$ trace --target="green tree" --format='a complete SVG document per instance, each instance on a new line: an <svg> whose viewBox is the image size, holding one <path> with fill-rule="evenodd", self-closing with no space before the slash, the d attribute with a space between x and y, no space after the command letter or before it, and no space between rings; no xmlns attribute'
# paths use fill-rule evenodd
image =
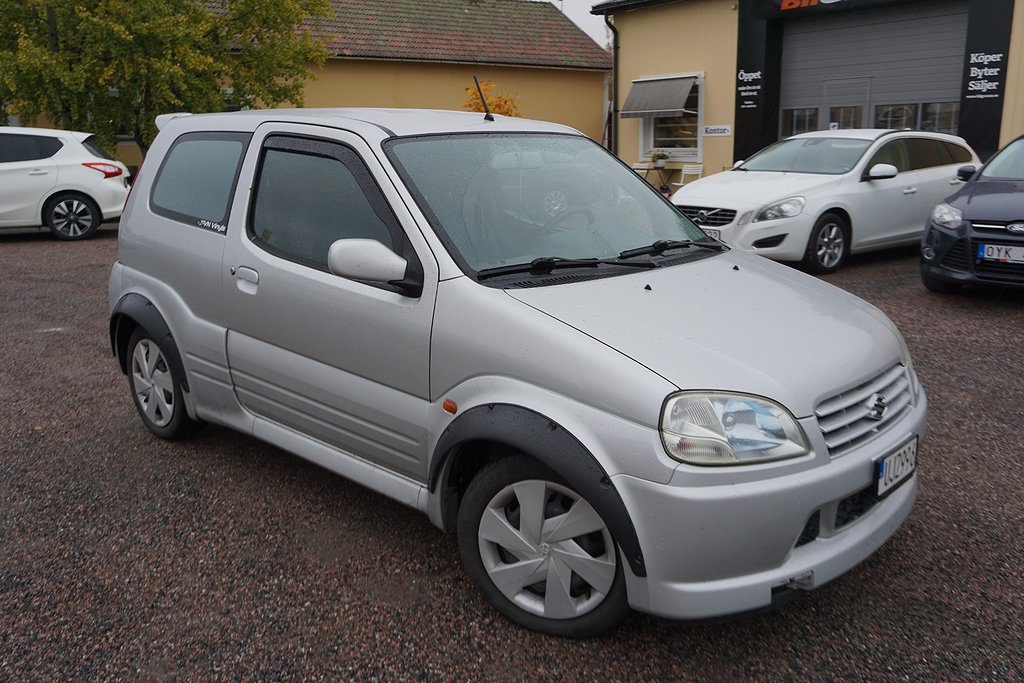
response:
<svg viewBox="0 0 1024 683"><path fill-rule="evenodd" d="M224 110L227 105L246 107L292 104L301 107L304 84L313 77L308 65L321 65L328 54L314 33L318 21L329 13L330 0L23 0L0 0L0 105L26 123L43 116L59 127L93 132L109 145L118 134L132 135L145 154L156 134L154 116L175 111L207 112Z"/></svg>

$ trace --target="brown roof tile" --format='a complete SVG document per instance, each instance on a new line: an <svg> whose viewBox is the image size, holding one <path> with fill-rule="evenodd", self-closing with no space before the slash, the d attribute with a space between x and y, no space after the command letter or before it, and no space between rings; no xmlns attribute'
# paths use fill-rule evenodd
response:
<svg viewBox="0 0 1024 683"><path fill-rule="evenodd" d="M383 59L607 70L611 68L611 56L551 3L527 0L332 0L334 17L324 21L320 33L333 56Z"/></svg>

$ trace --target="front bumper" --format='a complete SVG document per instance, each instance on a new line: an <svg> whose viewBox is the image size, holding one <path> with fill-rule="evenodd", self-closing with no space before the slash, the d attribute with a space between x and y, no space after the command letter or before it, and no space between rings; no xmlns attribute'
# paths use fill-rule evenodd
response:
<svg viewBox="0 0 1024 683"><path fill-rule="evenodd" d="M716 225L713 219L704 224L698 223L701 227L719 232L721 240L733 247L780 261L798 261L803 258L814 222L814 217L805 212L793 217L774 220L751 222L752 215L759 207L741 206L718 208L705 209L715 211L725 210L731 212L735 209L735 216L728 224ZM702 207L688 205L679 205L684 214L689 215Z"/></svg>
<svg viewBox="0 0 1024 683"><path fill-rule="evenodd" d="M925 231L922 244L921 271L923 275L955 284L979 284L1016 287L1024 287L1024 264L1015 264L987 261L977 258L978 244L994 244L1024 247L1024 235L1011 234L1005 230L976 228L970 223L956 230L951 230L929 223ZM931 249L932 258L925 258L924 251Z"/></svg>
<svg viewBox="0 0 1024 683"><path fill-rule="evenodd" d="M675 481L663 485L623 475L612 477L636 526L646 561L647 577L637 577L627 572L628 599L634 609L674 619L706 619L771 607L774 595L787 589L813 589L836 578L872 555L899 527L911 512L918 486L916 473L880 501L873 493L874 462L913 438L924 436L927 401L922 388L914 408L889 430L849 453L831 459L823 465L773 479L699 487L681 485Z"/></svg>

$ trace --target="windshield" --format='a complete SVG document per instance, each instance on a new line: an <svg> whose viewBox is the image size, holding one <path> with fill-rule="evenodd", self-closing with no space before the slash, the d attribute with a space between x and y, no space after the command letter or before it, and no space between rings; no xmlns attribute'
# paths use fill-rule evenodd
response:
<svg viewBox="0 0 1024 683"><path fill-rule="evenodd" d="M833 138L813 137L811 138L792 138L780 141L759 152L742 164L739 168L752 171L790 172L799 173L828 174L843 174L852 170L872 141L847 138Z"/></svg>
<svg viewBox="0 0 1024 683"><path fill-rule="evenodd" d="M1007 146L993 157L982 169L981 177L989 179L1024 180L1024 139L1018 139Z"/></svg>
<svg viewBox="0 0 1024 683"><path fill-rule="evenodd" d="M640 177L591 140L570 134L495 134L455 135L400 138L387 142L384 147L419 204L452 255L468 273L555 257L566 259L616 259L621 252L645 246L659 240L705 240L709 239Z"/></svg>

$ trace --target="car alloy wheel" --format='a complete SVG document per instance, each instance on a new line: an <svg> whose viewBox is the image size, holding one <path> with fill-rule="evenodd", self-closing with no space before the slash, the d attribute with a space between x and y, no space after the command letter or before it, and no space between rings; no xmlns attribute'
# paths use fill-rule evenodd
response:
<svg viewBox="0 0 1024 683"><path fill-rule="evenodd" d="M825 213L817 220L810 234L804 260L805 267L813 273L826 274L836 271L844 262L848 254L849 232L843 219L834 213Z"/></svg>
<svg viewBox="0 0 1024 683"><path fill-rule="evenodd" d="M50 212L53 230L61 236L67 239L75 239L85 237L95 229L98 218L93 212L92 208L83 200L76 198L67 198L55 203Z"/></svg>

